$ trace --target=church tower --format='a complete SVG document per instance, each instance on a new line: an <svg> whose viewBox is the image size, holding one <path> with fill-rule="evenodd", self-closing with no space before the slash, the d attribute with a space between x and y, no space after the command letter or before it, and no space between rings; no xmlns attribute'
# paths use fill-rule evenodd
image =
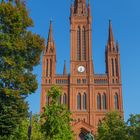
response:
<svg viewBox="0 0 140 140"><path fill-rule="evenodd" d="M90 124L93 123L92 120L90 113L93 109L92 104L93 104L93 100L92 99L90 102L86 102L91 99L89 98L93 98L92 90L93 91L94 89L93 85L94 85L93 75L94 73L92 57L92 43L91 39L92 33L92 20L91 13L90 4L86 5L86 0L75 0L74 4L71 6L70 21L70 31L71 43L70 47L71 51L70 62L70 82L71 86L70 87L70 109L73 113L74 111L73 118L74 116L76 122L86 122ZM81 116L83 117L78 117Z"/></svg>
<svg viewBox="0 0 140 140"><path fill-rule="evenodd" d="M42 87L41 102L41 112L42 110L42 106L45 106L47 101L47 105L48 103L48 97L46 93L49 89L50 87L52 87L50 86L55 84L55 80L54 80L56 72L56 52L55 43L53 38L52 23L50 20L50 26L48 36L47 45L45 49L44 49L42 61Z"/></svg>
<svg viewBox="0 0 140 140"><path fill-rule="evenodd" d="M115 44L113 33L112 28L112 24L110 20L109 22L109 31L108 40L106 48L106 71L108 75L109 79L109 83L111 84L112 83L121 83L120 67L120 57L119 46L118 42Z"/></svg>
<svg viewBox="0 0 140 140"><path fill-rule="evenodd" d="M109 91L110 97L112 97L113 99L112 101L112 98L109 106L110 110L114 110L115 109L120 110L123 115L122 95L122 84L121 80L120 63L120 54L119 45L117 41L115 44L114 38L112 26L111 20L109 20L109 31L107 44L106 49L106 54L105 52L106 58L106 73L108 77L108 81L110 93Z"/></svg>

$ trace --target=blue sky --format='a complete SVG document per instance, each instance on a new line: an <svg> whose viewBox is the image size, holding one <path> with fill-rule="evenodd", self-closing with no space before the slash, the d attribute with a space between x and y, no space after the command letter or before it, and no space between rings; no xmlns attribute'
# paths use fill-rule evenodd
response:
<svg viewBox="0 0 140 140"><path fill-rule="evenodd" d="M131 113L140 113L140 52L140 1L138 0L90 0L93 19L92 30L92 45L94 65L95 73L105 73L105 46L107 42L108 32L108 20L111 19L112 21L115 40L119 40L118 41L120 45L121 59L121 72L122 76L124 108L125 115L125 119L127 119ZM67 62L67 70L69 70L70 52L70 27L69 23L70 9L71 0L38 0L40 1L34 0L28 0L27 6L29 10L31 16L34 21L35 26L32 31L39 34L47 40L49 25L49 21L52 20L53 22L53 34L55 41L57 53L57 73L62 73L63 69L64 60L68 61ZM32 95L28 97L30 108L34 113L39 112L40 108L41 79L41 75L42 67L40 61L40 65L34 68L34 72L37 76L39 84L38 90Z"/></svg>

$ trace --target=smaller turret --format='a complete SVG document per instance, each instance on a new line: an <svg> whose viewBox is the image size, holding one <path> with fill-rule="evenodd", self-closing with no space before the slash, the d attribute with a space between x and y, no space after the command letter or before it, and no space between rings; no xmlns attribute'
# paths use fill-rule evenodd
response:
<svg viewBox="0 0 140 140"><path fill-rule="evenodd" d="M52 77L55 76L56 66L56 50L54 41L53 36L52 25L52 21L50 21L50 24L48 36L47 45L44 52L43 59L43 60L45 64L43 68L44 76L48 77Z"/></svg>
<svg viewBox="0 0 140 140"><path fill-rule="evenodd" d="M67 75L66 63L66 59L64 62L63 75Z"/></svg>
<svg viewBox="0 0 140 140"><path fill-rule="evenodd" d="M119 54L120 50L120 47L118 41L116 43L116 50Z"/></svg>
<svg viewBox="0 0 140 140"><path fill-rule="evenodd" d="M109 83L118 83L118 82L120 83L121 82L120 75L120 59L119 50L119 46L118 41L115 46L113 31L112 28L112 24L110 19L109 21L109 32L107 45L106 50L106 72L108 75L109 79Z"/></svg>

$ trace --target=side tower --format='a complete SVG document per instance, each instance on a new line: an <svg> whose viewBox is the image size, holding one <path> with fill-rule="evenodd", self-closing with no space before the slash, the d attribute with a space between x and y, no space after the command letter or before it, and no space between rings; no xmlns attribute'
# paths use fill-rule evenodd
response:
<svg viewBox="0 0 140 140"><path fill-rule="evenodd" d="M112 28L112 24L110 20L109 23L109 33L108 40L106 48L106 71L108 78L109 89L110 99L110 103L109 105L110 111L116 109L114 110L118 110L123 114L122 91L121 73L120 70L120 55L119 46L118 42L115 44Z"/></svg>
<svg viewBox="0 0 140 140"><path fill-rule="evenodd" d="M53 37L52 28L52 22L50 22L49 34L48 35L47 45L43 53L42 66L42 86L41 101L41 110L42 112L42 108L47 104L45 103L48 103L47 91L49 90L51 86L55 84L55 80L54 79L56 78L54 78L56 74L56 52L55 45Z"/></svg>

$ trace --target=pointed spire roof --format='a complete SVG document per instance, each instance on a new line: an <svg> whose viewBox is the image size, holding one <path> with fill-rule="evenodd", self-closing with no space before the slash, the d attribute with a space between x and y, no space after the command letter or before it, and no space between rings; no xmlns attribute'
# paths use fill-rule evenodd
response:
<svg viewBox="0 0 140 140"><path fill-rule="evenodd" d="M63 75L67 75L66 65L66 61L65 59L64 64Z"/></svg>
<svg viewBox="0 0 140 140"><path fill-rule="evenodd" d="M109 31L108 42L111 42L109 43L114 42L114 37L112 27L112 23L110 19L109 22Z"/></svg>
<svg viewBox="0 0 140 140"><path fill-rule="evenodd" d="M48 37L48 42L52 42L53 40L52 25L52 21L50 21L50 25Z"/></svg>

